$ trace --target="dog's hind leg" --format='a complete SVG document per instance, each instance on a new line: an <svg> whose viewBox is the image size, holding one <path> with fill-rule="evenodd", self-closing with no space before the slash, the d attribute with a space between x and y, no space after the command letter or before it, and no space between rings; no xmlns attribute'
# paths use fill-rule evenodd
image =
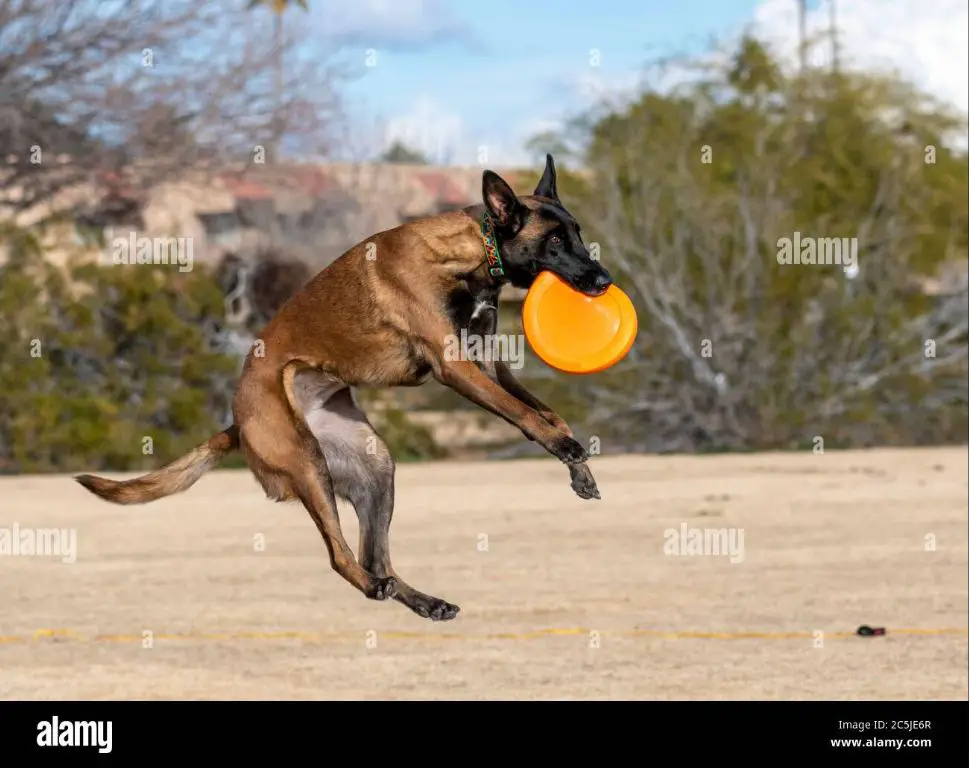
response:
<svg viewBox="0 0 969 768"><path fill-rule="evenodd" d="M291 369L285 372L282 383L250 380L237 392L235 412L240 421L240 444L248 465L269 496L275 500L299 499L309 512L327 547L332 568L343 578L371 599L382 600L393 597L396 591L396 582L393 577L379 578L368 572L357 562L344 537L340 526L332 480L323 452L306 422L285 400L294 401L285 390L293 391Z"/></svg>
<svg viewBox="0 0 969 768"><path fill-rule="evenodd" d="M396 578L396 598L420 616L434 620L452 620L460 610L457 606L412 588L397 575L392 567L389 548L389 530L393 514L395 464L388 448L354 400L349 388L344 388L331 395L321 404L307 413L307 421L322 449L333 480L335 493L352 504L358 517L360 534L359 560L363 568L378 578Z"/></svg>

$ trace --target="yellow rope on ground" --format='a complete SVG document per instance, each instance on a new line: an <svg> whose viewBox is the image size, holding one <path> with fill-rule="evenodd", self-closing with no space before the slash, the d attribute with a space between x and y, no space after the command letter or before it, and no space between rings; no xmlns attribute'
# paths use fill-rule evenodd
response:
<svg viewBox="0 0 969 768"><path fill-rule="evenodd" d="M685 631L640 629L613 631L576 627L572 628L548 628L528 632L479 634L362 630L354 632L340 632L328 633L297 631L262 632L250 631L167 633L151 633L151 640L222 642L244 640L294 640L309 643L320 643L358 640L366 637L368 631L373 631L381 639L419 640L424 641L462 641L529 640L558 636L592 636L622 638L655 638L667 640L697 639L702 640L772 640L815 639L815 631L759 632L755 631L737 632ZM146 639L144 634L102 634L88 635L65 628L52 629L40 629L28 635L0 635L0 644L53 642L140 643ZM945 635L969 635L969 628L887 628L885 636L912 635L932 636ZM845 639L859 636L855 632L830 632L821 630L823 639Z"/></svg>

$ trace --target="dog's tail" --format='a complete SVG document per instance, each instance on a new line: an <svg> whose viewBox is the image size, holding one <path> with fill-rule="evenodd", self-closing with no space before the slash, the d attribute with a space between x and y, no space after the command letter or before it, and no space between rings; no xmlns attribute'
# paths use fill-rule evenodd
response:
<svg viewBox="0 0 969 768"><path fill-rule="evenodd" d="M185 455L157 471L127 481L114 481L91 475L80 475L75 477L76 481L100 498L117 504L126 505L147 503L188 489L206 472L214 468L226 455L239 448L239 431L237 426L233 425L217 434Z"/></svg>

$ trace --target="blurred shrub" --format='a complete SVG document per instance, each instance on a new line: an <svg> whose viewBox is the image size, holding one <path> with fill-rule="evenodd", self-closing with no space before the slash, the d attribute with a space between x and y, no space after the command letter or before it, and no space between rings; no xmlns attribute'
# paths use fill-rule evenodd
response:
<svg viewBox="0 0 969 768"><path fill-rule="evenodd" d="M162 460L171 460L223 427L228 407L225 383L236 373L236 361L210 350L205 329L221 315L221 294L204 274L146 266L106 268L91 264L60 269L44 261L36 235L7 229L5 238L9 259L0 268L0 459L3 472L134 470L157 467Z"/></svg>
<svg viewBox="0 0 969 768"><path fill-rule="evenodd" d="M143 265L106 267L91 263L72 264L63 269L43 260L39 235L7 226L0 233L8 258L0 270L0 472L136 471L155 468L181 455L231 422L231 398L242 359L220 351L219 337L223 329L224 296L214 278L201 268L185 274L171 268ZM425 429L409 424L403 412L395 411L382 415L381 433L397 457L403 461L444 456ZM245 466L240 456L233 455L223 466Z"/></svg>

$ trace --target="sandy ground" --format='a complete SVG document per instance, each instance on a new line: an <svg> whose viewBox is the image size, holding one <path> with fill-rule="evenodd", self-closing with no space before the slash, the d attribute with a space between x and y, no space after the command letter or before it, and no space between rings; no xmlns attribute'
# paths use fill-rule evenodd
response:
<svg viewBox="0 0 969 768"><path fill-rule="evenodd" d="M0 546L0 697L7 699L388 699L967 699L969 458L966 448L700 457L596 457L591 463L604 499L582 502L569 489L567 469L553 461L407 466L398 469L397 509L391 538L396 568L412 585L462 606L453 622L431 623L395 602L370 602L330 571L324 548L302 507L267 502L247 472L214 472L185 494L133 509L102 503L65 477L0 477L0 529L30 538L38 529L67 528L76 532L76 560L70 554L70 530L57 552L32 556ZM733 554L704 546L703 529L725 529L735 535ZM668 532L699 534L698 548L674 555ZM856 637L861 624L886 627L885 637ZM348 508L343 515L347 538L355 543L356 520Z"/></svg>

